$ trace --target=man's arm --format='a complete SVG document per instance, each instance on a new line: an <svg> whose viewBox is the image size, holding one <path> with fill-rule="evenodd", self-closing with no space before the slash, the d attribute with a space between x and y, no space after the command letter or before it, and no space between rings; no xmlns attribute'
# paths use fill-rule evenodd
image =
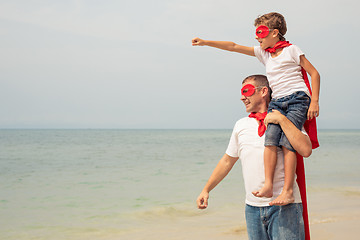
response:
<svg viewBox="0 0 360 240"><path fill-rule="evenodd" d="M198 38L193 38L192 41L192 45L195 46L208 46L218 48L224 50L241 53L247 55L251 56L255 56L254 49L253 47L242 46L237 44L233 42L227 41L219 41L205 40Z"/></svg>
<svg viewBox="0 0 360 240"><path fill-rule="evenodd" d="M232 168L238 159L225 154L220 160L216 167L215 168L207 183L203 189L201 193L197 199L197 204L199 209L203 209L207 208L208 204L209 192L213 189L225 178Z"/></svg>
<svg viewBox="0 0 360 240"><path fill-rule="evenodd" d="M312 151L312 145L309 137L301 132L292 122L278 111L276 110L271 111L273 112L268 113L264 121L266 125L270 123L279 124L290 143L293 147L300 155L304 157L308 157L311 155Z"/></svg>

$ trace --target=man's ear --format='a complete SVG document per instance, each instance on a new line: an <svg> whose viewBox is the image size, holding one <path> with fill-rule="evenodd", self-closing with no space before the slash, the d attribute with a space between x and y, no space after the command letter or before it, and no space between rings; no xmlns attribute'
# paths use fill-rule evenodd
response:
<svg viewBox="0 0 360 240"><path fill-rule="evenodd" d="M268 94L269 90L268 87L262 87L261 92L262 96L264 97Z"/></svg>

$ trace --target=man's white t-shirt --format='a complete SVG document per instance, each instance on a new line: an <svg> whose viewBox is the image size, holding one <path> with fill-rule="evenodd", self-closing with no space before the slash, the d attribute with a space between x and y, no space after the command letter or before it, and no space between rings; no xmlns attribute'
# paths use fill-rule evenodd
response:
<svg viewBox="0 0 360 240"><path fill-rule="evenodd" d="M239 158L241 162L244 181L246 194L246 204L258 207L269 206L269 203L277 197L281 193L284 183L284 160L282 150L278 147L277 158L277 164L276 166L273 184L273 198L261 198L255 197L252 193L252 191L257 191L263 186L265 181L264 166L264 143L265 135L259 138L258 131L258 121L254 118L245 117L236 122L230 140L226 153L228 156ZM293 192L295 199L295 203L300 203L301 199L299 189L296 180L294 183Z"/></svg>
<svg viewBox="0 0 360 240"><path fill-rule="evenodd" d="M268 79L270 87L272 90L272 98L276 99L284 97L292 94L298 91L304 91L310 97L310 93L304 81L301 70L300 60L300 56L305 54L295 45L291 45L283 49L279 56L273 58L270 53L260 48L260 46L255 46L254 49L255 56L259 59L259 61L265 65L266 69L266 75Z"/></svg>

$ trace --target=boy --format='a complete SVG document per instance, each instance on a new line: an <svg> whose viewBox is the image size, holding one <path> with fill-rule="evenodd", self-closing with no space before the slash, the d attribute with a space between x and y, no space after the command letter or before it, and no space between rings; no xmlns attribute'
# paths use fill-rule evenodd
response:
<svg viewBox="0 0 360 240"><path fill-rule="evenodd" d="M192 46L203 46L205 45L257 57L266 67L266 72L272 91L272 100L269 106L269 113L274 109L278 110L296 125L297 128L301 129L305 121L313 118L319 116L319 103L320 75L313 65L307 60L303 52L296 46L286 42L284 36L287 30L285 18L280 14L273 12L260 16L255 20L256 32L256 38L261 46L251 47L243 46L227 41L213 41L196 38L192 39ZM273 183L274 171L277 160L277 147L281 145L284 153L284 168L285 173L284 186L280 195L269 204L272 205L285 205L294 202L293 189L296 167L296 153L281 129L279 125L269 124L266 131L265 140L264 162L265 168L265 183L260 190L252 192L257 197L273 197ZM312 93L311 102L310 104L310 97L311 93L303 80L302 68L311 76Z"/></svg>

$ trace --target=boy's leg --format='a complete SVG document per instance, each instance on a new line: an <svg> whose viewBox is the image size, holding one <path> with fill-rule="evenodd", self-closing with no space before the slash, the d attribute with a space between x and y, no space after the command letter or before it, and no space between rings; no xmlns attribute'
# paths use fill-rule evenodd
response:
<svg viewBox="0 0 360 240"><path fill-rule="evenodd" d="M269 198L273 196L273 181L275 169L277 161L277 147L275 146L265 146L264 155L264 159L265 177L265 181L264 185L260 190L252 192L254 196L259 197L267 197Z"/></svg>
<svg viewBox="0 0 360 240"><path fill-rule="evenodd" d="M265 180L264 186L259 190L251 192L255 197L273 197L273 181L277 160L277 147L279 144L282 134L282 130L279 124L268 124L265 134L265 143L264 158ZM282 110L281 110L276 102L271 101L269 105L268 111L270 112L274 109L278 110L284 114Z"/></svg>
<svg viewBox="0 0 360 240"><path fill-rule="evenodd" d="M295 179L296 166L297 160L295 151L291 145L285 134L282 134L280 141L280 144L282 147L284 155L284 165L285 173L284 186L282 191L280 195L274 200L269 205L286 205L294 201L293 192L293 186ZM309 97L303 92L298 92L293 94L287 104L288 108L286 113L286 117L299 129L301 129L306 120L307 112L309 104Z"/></svg>
<svg viewBox="0 0 360 240"><path fill-rule="evenodd" d="M304 124L307 119L307 113L310 102L310 99L305 92L297 92L289 96L290 98L286 103L287 109L283 109L285 110L285 115L297 128L301 130ZM279 145L283 146L292 151L295 151L291 145L285 134L282 134Z"/></svg>
<svg viewBox="0 0 360 240"><path fill-rule="evenodd" d="M295 178L296 166L297 162L296 153L287 149L287 148L283 147L284 159L284 172L285 170L284 185L281 194L274 200L269 204L272 205L277 205L281 206L289 204L294 202L293 189Z"/></svg>

